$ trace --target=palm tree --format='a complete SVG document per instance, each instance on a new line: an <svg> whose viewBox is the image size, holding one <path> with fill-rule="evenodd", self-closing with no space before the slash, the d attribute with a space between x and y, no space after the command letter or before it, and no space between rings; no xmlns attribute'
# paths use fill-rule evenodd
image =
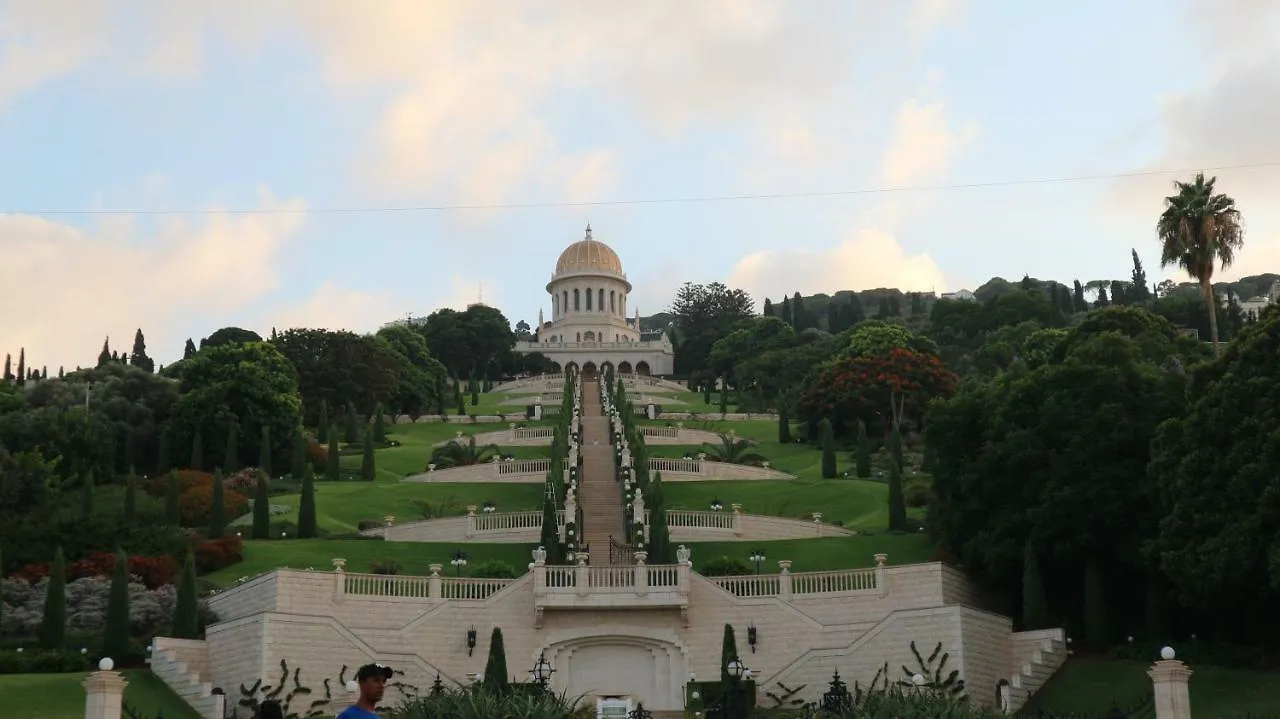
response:
<svg viewBox="0 0 1280 719"><path fill-rule="evenodd" d="M430 463L441 469L474 465L490 461L493 455L500 451L496 444L490 444L477 449L475 435L468 437L465 444L455 439L442 446L436 448L432 453Z"/></svg>
<svg viewBox="0 0 1280 719"><path fill-rule="evenodd" d="M1220 353L1216 306L1212 283L1215 262L1225 268L1232 264L1236 253L1243 245L1243 231L1240 214L1233 199L1225 194L1215 193L1216 177L1206 179L1203 173L1197 173L1193 182L1175 181L1177 193L1164 199L1165 208L1157 224L1157 234L1162 246L1161 266L1178 265L1199 283L1208 308L1211 340L1216 358Z"/></svg>
<svg viewBox="0 0 1280 719"><path fill-rule="evenodd" d="M739 438L733 435L719 434L720 444L704 443L702 446L708 458L712 461L743 465L760 465L768 459L750 449L756 445L756 441L746 438Z"/></svg>

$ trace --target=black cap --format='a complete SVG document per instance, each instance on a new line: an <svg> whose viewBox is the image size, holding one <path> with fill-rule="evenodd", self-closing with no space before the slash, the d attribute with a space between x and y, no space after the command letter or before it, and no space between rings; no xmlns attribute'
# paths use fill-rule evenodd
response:
<svg viewBox="0 0 1280 719"><path fill-rule="evenodd" d="M367 679L380 676L387 680L393 677L393 671L390 667L377 663L372 663L360 667L355 677L358 682L362 682Z"/></svg>

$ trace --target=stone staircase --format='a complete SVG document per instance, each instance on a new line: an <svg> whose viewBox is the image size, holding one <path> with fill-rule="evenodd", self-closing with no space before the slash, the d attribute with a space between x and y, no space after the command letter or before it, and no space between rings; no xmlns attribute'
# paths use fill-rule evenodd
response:
<svg viewBox="0 0 1280 719"><path fill-rule="evenodd" d="M589 563L596 566L609 564L609 537L623 544L626 540L623 522L621 485L615 480L613 450L608 429L608 420L603 415L599 394L598 380L594 379L583 379L582 448L582 468L579 480L578 502L583 514L583 539L590 548Z"/></svg>
<svg viewBox="0 0 1280 719"><path fill-rule="evenodd" d="M1039 690L1064 663L1068 655L1064 632L1061 628L1015 633L1012 638L1017 665L1010 683L1010 702L1009 711L1017 711L1023 707L1034 693Z"/></svg>
<svg viewBox="0 0 1280 719"><path fill-rule="evenodd" d="M161 637L153 639L151 656L149 662L152 673L159 678L203 717L207 719L223 719L226 697L221 694L214 694L210 683L201 681L202 674L207 675L207 646L203 640L183 640Z"/></svg>

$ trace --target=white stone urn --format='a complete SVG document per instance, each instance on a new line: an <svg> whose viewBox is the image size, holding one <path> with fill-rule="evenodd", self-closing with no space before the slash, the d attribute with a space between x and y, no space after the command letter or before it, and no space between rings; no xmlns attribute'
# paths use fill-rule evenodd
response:
<svg viewBox="0 0 1280 719"><path fill-rule="evenodd" d="M346 563L346 558L333 558L331 561L335 572L344 572L344 568Z"/></svg>
<svg viewBox="0 0 1280 719"><path fill-rule="evenodd" d="M874 558L877 567L884 566L887 561L887 553L875 553Z"/></svg>
<svg viewBox="0 0 1280 719"><path fill-rule="evenodd" d="M792 565L792 560L779 560L778 564L781 574L788 574Z"/></svg>
<svg viewBox="0 0 1280 719"><path fill-rule="evenodd" d="M438 577L442 571L443 565L438 563L433 563L429 565L430 576L434 577Z"/></svg>
<svg viewBox="0 0 1280 719"><path fill-rule="evenodd" d="M385 525L389 527L393 526L394 515L387 515L384 517Z"/></svg>

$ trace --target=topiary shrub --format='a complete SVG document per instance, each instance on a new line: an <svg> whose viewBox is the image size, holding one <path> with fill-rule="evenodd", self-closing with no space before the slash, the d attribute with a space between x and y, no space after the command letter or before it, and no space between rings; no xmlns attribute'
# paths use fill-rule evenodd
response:
<svg viewBox="0 0 1280 719"><path fill-rule="evenodd" d="M469 573L471 577L480 578L489 578L512 579L518 576L516 569L509 563L499 560L490 560L474 565Z"/></svg>
<svg viewBox="0 0 1280 719"><path fill-rule="evenodd" d="M917 508L927 506L932 493L932 489L928 482L921 481L915 481L907 484L904 489L904 496L906 507Z"/></svg>
<svg viewBox="0 0 1280 719"><path fill-rule="evenodd" d="M698 568L699 573L705 576L733 576L754 574L754 570L743 561L733 558L723 556L708 561Z"/></svg>

